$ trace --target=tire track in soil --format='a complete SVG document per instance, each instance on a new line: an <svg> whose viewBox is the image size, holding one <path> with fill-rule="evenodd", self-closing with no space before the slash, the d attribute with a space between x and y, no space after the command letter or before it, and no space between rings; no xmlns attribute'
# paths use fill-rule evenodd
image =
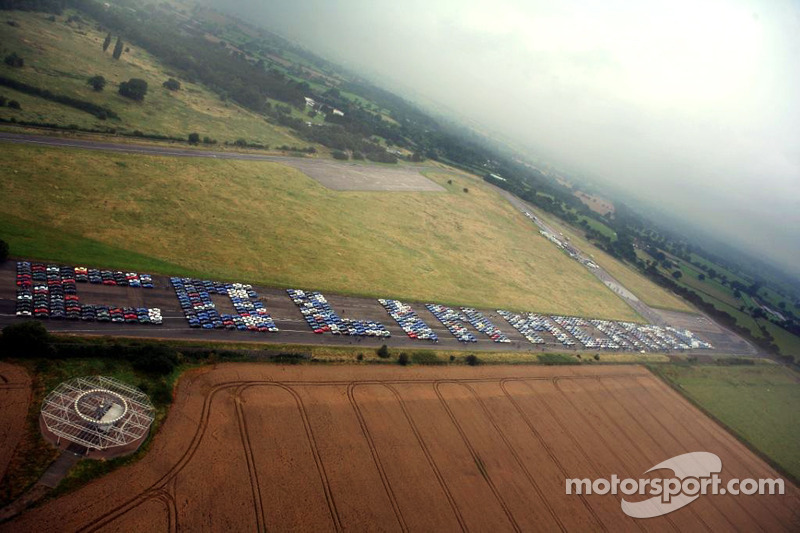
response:
<svg viewBox="0 0 800 533"><path fill-rule="evenodd" d="M559 377L554 377L552 381L555 388L572 408L587 427L591 428L605 448L609 451L620 467L627 469L629 463L621 458L616 451L598 430L596 426L575 404L570 398L568 394L561 389L558 383L561 379L570 379L567 377L563 378ZM677 526L669 515L661 515L675 532L682 531ZM635 477L631 473L629 477ZM590 378L595 380L595 377Z"/></svg>
<svg viewBox="0 0 800 533"><path fill-rule="evenodd" d="M428 463L445 495L458 522L463 532L469 530L452 494L431 453L409 411L402 397L392 384L386 383L378 383L390 391L395 396L406 419Z"/></svg>
<svg viewBox="0 0 800 533"><path fill-rule="evenodd" d="M610 396L625 412L629 418L640 428L643 433L647 435L650 439L662 453L663 457L671 457L677 454L673 451L669 451L665 446L663 442L654 436L652 431L648 430L643 424L643 418L636 415L629 409L625 402L621 401L611 388L600 379L600 383ZM738 528L729 518L727 514L720 509L714 499L709 498L706 501L728 525L732 531ZM670 432L661 424L660 426L684 454L686 449L674 435ZM654 418L648 409L643 412L650 418ZM700 519L700 513L695 513Z"/></svg>
<svg viewBox="0 0 800 533"><path fill-rule="evenodd" d="M319 454L318 447L308 420L307 412L301 398L294 389L280 382L268 381L233 381L216 385L205 396L199 425L188 448L175 463L172 468L147 489L116 508L102 514L85 527L79 530L89 532L96 532L150 498L185 468L195 454L204 436L208 426L214 397L221 391L244 385L249 386L262 385L267 386L275 386L287 391L292 395L300 412L304 427L324 490L332 520L337 531L342 531L342 527L331 491L329 481Z"/></svg>
<svg viewBox="0 0 800 533"><path fill-rule="evenodd" d="M368 444L373 461L378 471L385 491L391 503L394 513L403 532L409 530L404 520L398 503L379 455L372 436L358 404L354 396L354 388L360 384L370 384L367 382L357 382L353 381L348 384L347 389L347 394L348 400L355 413L364 436Z"/></svg>
<svg viewBox="0 0 800 533"><path fill-rule="evenodd" d="M522 461L519 455L486 406L484 401L477 393L471 385L466 383L460 385L469 391L480 406L484 414L513 457L515 461L542 502L550 515L561 531L567 531L563 523L554 511L551 505L527 468Z"/></svg>
<svg viewBox="0 0 800 533"><path fill-rule="evenodd" d="M593 478L601 478L600 469L595 462L583 448L576 436L569 430L565 426L549 405L544 400L536 403L544 408L544 409L560 428L563 434L567 436L573 446L578 452L585 462L590 468L593 473ZM523 384L536 396L536 392L526 378L520 378L518 381ZM646 531L642 524L638 521L633 521L633 524L642 532ZM552 383L556 378L547 379Z"/></svg>
<svg viewBox="0 0 800 533"><path fill-rule="evenodd" d="M662 381L652 376L639 376L636 382L656 404L662 407L665 413L678 424L683 423L675 418L674 407L679 406L684 415L689 418L683 420L699 420L705 423L697 427L702 429L716 444L732 457L739 460L734 462L751 478L755 479L766 477L764 473L772 470L767 464L767 471L756 462L755 468L761 471L759 473L752 468L756 456L747 448L742 454L735 446L745 446L740 443L730 434L686 399L678 394ZM772 505L773 501L782 510L786 508L782 501L772 498L763 499L752 497L765 512L765 516L773 517L776 509ZM657 394L669 397L670 393L677 396L677 400L667 405L674 406L672 410L664 408L656 396ZM732 499L755 523L759 523L746 506L740 504L738 500ZM652 389L641 383L640 379L654 380L655 385ZM792 509L796 516L795 521L800 523L800 514L796 509ZM698 444L702 444L695 434L690 432L690 436ZM789 480L787 493L793 490L793 484ZM662 391L654 392L655 387L662 387ZM729 439L733 441L730 445L725 441Z"/></svg>
<svg viewBox="0 0 800 533"><path fill-rule="evenodd" d="M467 437L462 427L454 415L450 407L444 398L440 390L440 386L445 383L451 383L458 384L457 381L446 380L434 381L433 388L438 399L452 423L456 428L463 442L467 448L476 464L477 465L482 464L479 456L475 450L472 444ZM521 532L520 528L502 497L485 469L480 469L483 478L489 487L515 531Z"/></svg>
<svg viewBox="0 0 800 533"><path fill-rule="evenodd" d="M619 438L623 436L628 443L644 461L649 460L648 455L636 441L629 434L623 425L619 423L616 416L613 416L603 404L602 399L598 400L591 390L587 389L584 393L592 399L592 404L598 407L613 427L617 436L616 441L619 442L623 439ZM694 516L697 523L701 524L704 529L710 533L712 530L699 514L695 510L693 506L686 509ZM596 383L605 389L601 381L602 378L596 377ZM643 435L648 435L644 428L639 425ZM677 524L674 524L677 529L684 530L684 527L678 528ZM606 397L610 396L613 400L613 396L609 393ZM674 518L670 517L670 521L674 522Z"/></svg>
<svg viewBox="0 0 800 533"><path fill-rule="evenodd" d="M523 378L506 378L499 381L501 389L505 396L513 406L530 431L545 450L550 460L554 463L566 480L568 476L567 472L550 447L542 437L529 418L524 412L512 395L507 389L506 383L511 382L522 382ZM601 530L608 531L608 529L592 508L588 503L584 495L580 493L579 498L585 508Z"/></svg>
<svg viewBox="0 0 800 533"><path fill-rule="evenodd" d="M242 385L237 388L233 399L236 411L238 422L238 427L243 448L244 448L251 488L253 495L253 501L258 531L266 531L266 520L264 514L261 490L255 465L255 461L246 420L243 413L242 404L242 393L250 386L246 385Z"/></svg>

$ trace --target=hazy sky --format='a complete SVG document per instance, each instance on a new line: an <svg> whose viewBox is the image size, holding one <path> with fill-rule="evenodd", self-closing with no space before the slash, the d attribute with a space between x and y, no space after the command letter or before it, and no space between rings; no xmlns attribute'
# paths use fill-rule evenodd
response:
<svg viewBox="0 0 800 533"><path fill-rule="evenodd" d="M353 68L380 77L388 89L419 96L531 148L531 153L562 162L649 201L666 211L698 223L733 245L761 252L800 274L800 2L775 0L753 1L672 0L668 1L402 0L240 0L226 5L317 53Z"/></svg>

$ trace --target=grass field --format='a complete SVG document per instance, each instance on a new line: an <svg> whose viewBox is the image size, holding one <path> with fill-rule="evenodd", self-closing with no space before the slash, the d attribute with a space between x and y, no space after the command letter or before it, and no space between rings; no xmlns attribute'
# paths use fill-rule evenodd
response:
<svg viewBox="0 0 800 533"><path fill-rule="evenodd" d="M328 190L294 169L274 163L135 156L7 144L0 153L0 196L14 199L0 207L0 220L14 254L82 263L101 257L100 264L130 268L145 262L157 273L191 273L211 277L375 296L630 320L637 318L633 310L582 267L535 232L526 219L476 177L430 174L447 192L349 192Z"/></svg>
<svg viewBox="0 0 800 533"><path fill-rule="evenodd" d="M23 110L17 111L4 107L0 108L0 118L55 123L65 126L73 124L83 128L99 128L114 127L119 131L153 133L184 137L193 131L221 142L239 139L275 146L286 145L298 147L308 146L284 128L267 123L263 117L221 99L203 86L181 80L182 88L174 93L161 86L172 75L161 63L148 53L130 44L120 60L113 60L111 54L114 44L104 53L101 46L106 34L95 30L96 24L82 16L87 23L65 23L68 11L54 22L47 20L48 14L6 11L4 16L19 23L18 28L6 24L0 36L0 50L3 56L13 51L25 59L24 68L12 68L0 63L0 75L76 98L108 107L119 114L120 119L102 121L90 114L59 104L0 87L0 93L21 103ZM122 97L117 93L119 83L134 77L141 78L148 82L148 93L141 104ZM109 83L103 92L94 92L85 81L93 75L103 75Z"/></svg>
<svg viewBox="0 0 800 533"><path fill-rule="evenodd" d="M591 255L595 261L641 300L651 306L664 309L688 312L694 312L692 308L681 299L657 285L631 268L598 248L586 240L580 230L571 227L562 221L539 210L536 214L544 219L550 226L566 235L583 252Z"/></svg>
<svg viewBox="0 0 800 533"><path fill-rule="evenodd" d="M774 461L797 479L800 478L800 425L796 423L797 413L800 408L800 375L782 366L764 364L753 366L695 366L661 365L652 367L655 372L674 384L686 395L721 421L747 442Z"/></svg>

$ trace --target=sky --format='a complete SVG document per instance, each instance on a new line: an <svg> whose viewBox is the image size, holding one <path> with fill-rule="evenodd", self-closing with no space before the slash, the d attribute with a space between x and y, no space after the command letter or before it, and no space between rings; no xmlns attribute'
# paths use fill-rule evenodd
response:
<svg viewBox="0 0 800 533"><path fill-rule="evenodd" d="M532 156L574 169L600 183L606 183L653 208L699 226L722 241L754 253L800 276L800 1L672 0L668 1L410 0L237 0L224 5L320 55L378 80L384 87L490 131L529 149Z"/></svg>

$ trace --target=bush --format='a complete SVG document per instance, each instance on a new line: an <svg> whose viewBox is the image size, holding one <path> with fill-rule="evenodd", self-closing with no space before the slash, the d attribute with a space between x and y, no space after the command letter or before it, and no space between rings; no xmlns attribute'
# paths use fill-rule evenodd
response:
<svg viewBox="0 0 800 533"><path fill-rule="evenodd" d="M118 91L121 96L132 99L136 101L143 101L148 89L148 85L146 81L138 78L131 78L129 81L121 83Z"/></svg>
<svg viewBox="0 0 800 533"><path fill-rule="evenodd" d="M11 67L16 68L20 68L24 66L24 59L15 52L10 53L12 54L7 55L4 59L5 64Z"/></svg>
<svg viewBox="0 0 800 533"><path fill-rule="evenodd" d="M388 348L386 344L384 344L378 349L376 353L377 353L378 357L383 358L387 358L390 356Z"/></svg>
<svg viewBox="0 0 800 533"><path fill-rule="evenodd" d="M105 87L107 82L104 77L100 75L90 77L87 81L87 84L91 86L93 90L98 92L102 91Z"/></svg>
<svg viewBox="0 0 800 533"><path fill-rule="evenodd" d="M0 263L4 262L8 259L9 251L9 247L8 243L3 240L0 239Z"/></svg>
<svg viewBox="0 0 800 533"><path fill-rule="evenodd" d="M405 366L408 365L409 361L409 356L405 353L401 353L398 358L398 362L401 366Z"/></svg>
<svg viewBox="0 0 800 533"><path fill-rule="evenodd" d="M0 337L0 346L4 355L11 356L18 356L40 358L44 358L53 355L53 349L50 343L50 336L42 323L38 321L26 321L6 326L2 331L2 337Z"/></svg>
<svg viewBox="0 0 800 533"><path fill-rule="evenodd" d="M349 159L348 155L344 152L337 150L335 150L331 152L331 154L334 159L341 160L347 160Z"/></svg>
<svg viewBox="0 0 800 533"><path fill-rule="evenodd" d="M599 361L600 359L600 358L599 354L595 354L594 356L594 360Z"/></svg>
<svg viewBox="0 0 800 533"><path fill-rule="evenodd" d="M480 364L480 360L479 359L476 355L472 354L466 356L465 361L467 365L472 366L476 366Z"/></svg>
<svg viewBox="0 0 800 533"><path fill-rule="evenodd" d="M359 361L363 361L364 357L363 353L359 353L356 357L357 360Z"/></svg>
<svg viewBox="0 0 800 533"><path fill-rule="evenodd" d="M200 135L197 133L193 132L188 135L188 142L191 144L195 145L199 144L200 140Z"/></svg>
<svg viewBox="0 0 800 533"><path fill-rule="evenodd" d="M93 103L77 99L64 95L55 94L49 90L30 85L13 79L0 76L0 85L5 86L18 91L62 104L97 116L104 112L106 117L118 118L117 114L111 110Z"/></svg>
<svg viewBox="0 0 800 533"><path fill-rule="evenodd" d="M10 100L7 105L10 108L18 110L21 110L21 106L19 102L15 100Z"/></svg>
<svg viewBox="0 0 800 533"><path fill-rule="evenodd" d="M166 375L173 371L178 362L177 353L172 349L163 345L146 345L142 346L129 347L128 351L131 362L134 369L147 373L159 375Z"/></svg>
<svg viewBox="0 0 800 533"><path fill-rule="evenodd" d="M1 95L0 96L0 107L2 107L6 106L8 100L5 96Z"/></svg>
<svg viewBox="0 0 800 533"><path fill-rule="evenodd" d="M171 91L176 91L180 89L181 85L179 81L174 79L175 78L170 78L162 84L163 87Z"/></svg>
<svg viewBox="0 0 800 533"><path fill-rule="evenodd" d="M463 187L463 192L466 193L470 192L469 191L469 189L465 187L464 189Z"/></svg>

